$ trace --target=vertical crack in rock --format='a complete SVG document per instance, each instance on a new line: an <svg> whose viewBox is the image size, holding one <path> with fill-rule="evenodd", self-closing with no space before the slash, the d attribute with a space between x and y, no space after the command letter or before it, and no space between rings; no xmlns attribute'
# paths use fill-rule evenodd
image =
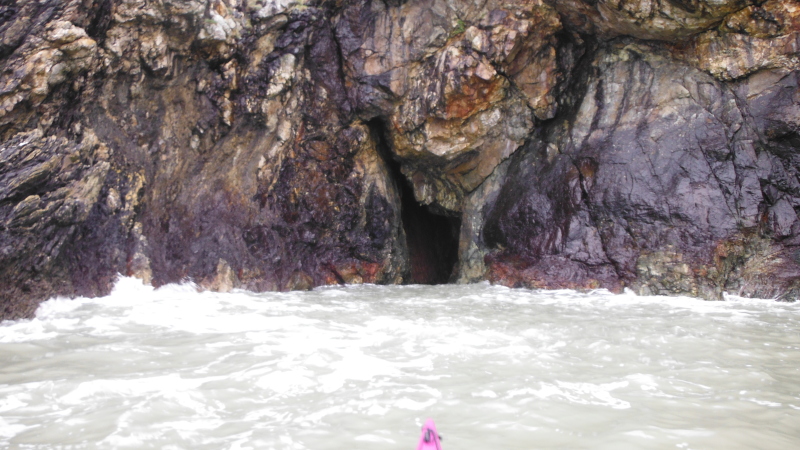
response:
<svg viewBox="0 0 800 450"><path fill-rule="evenodd" d="M92 38L102 44L104 42L106 33L112 21L112 12L113 4L112 0L95 0L92 5L92 10L95 11L95 15L91 19L86 29L87 34Z"/></svg>
<svg viewBox="0 0 800 450"><path fill-rule="evenodd" d="M410 276L407 281L417 284L443 284L453 281L455 268L458 261L458 252L461 218L457 216L438 214L430 207L422 204L415 198L412 186L401 171L400 163L392 156L385 123L382 119L376 118L367 123L378 143L378 150L390 169L390 174L400 195L402 224L406 242L410 267Z"/></svg>

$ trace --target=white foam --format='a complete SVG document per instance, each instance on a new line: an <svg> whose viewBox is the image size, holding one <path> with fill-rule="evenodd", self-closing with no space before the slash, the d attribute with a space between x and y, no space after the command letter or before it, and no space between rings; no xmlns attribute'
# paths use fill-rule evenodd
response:
<svg viewBox="0 0 800 450"><path fill-rule="evenodd" d="M800 348L800 307L792 304L730 298L724 302L592 292L514 290L492 285L327 287L307 292L256 294L240 291L223 294L199 291L191 282L154 289L134 279L121 278L108 298L53 299L42 304L35 319L0 323L0 446L59 445L83 428L81 446L111 448L347 448L355 445L410 448L418 435L421 417L435 417L449 447L467 450L497 446L499 435L507 448L527 448L532 441L543 447L612 448L649 441L714 449L715 436L731 436L715 448L747 448L745 436L800 442L800 432L786 424L800 418L800 386L793 357Z"/></svg>
<svg viewBox="0 0 800 450"><path fill-rule="evenodd" d="M7 439L12 438L26 431L36 428L38 426L34 425L27 426L8 422L2 417L0 417L0 438L5 438Z"/></svg>

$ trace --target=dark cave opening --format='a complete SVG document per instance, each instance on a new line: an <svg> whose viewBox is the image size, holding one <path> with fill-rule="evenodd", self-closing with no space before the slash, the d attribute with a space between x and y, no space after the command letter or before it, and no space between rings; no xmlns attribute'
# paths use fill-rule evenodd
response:
<svg viewBox="0 0 800 450"><path fill-rule="evenodd" d="M458 260L458 241L461 222L460 218L434 214L429 208L416 201L410 184L399 172L399 166L395 178L399 186L402 210L401 215L408 249L411 268L411 283L420 284L442 284L450 282L454 275L453 271Z"/></svg>
<svg viewBox="0 0 800 450"><path fill-rule="evenodd" d="M458 249L461 221L460 217L455 217L438 214L416 200L411 184L401 171L400 164L392 155L386 137L387 129L385 123L380 119L373 119L367 123L376 140L379 153L387 165L400 197L402 223L409 255L410 269L410 278L407 282L413 284L444 284L453 280L455 267L458 260Z"/></svg>

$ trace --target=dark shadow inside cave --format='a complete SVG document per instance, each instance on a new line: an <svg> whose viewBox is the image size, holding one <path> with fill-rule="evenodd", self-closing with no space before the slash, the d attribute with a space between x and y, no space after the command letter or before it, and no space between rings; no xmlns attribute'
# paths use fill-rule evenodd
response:
<svg viewBox="0 0 800 450"><path fill-rule="evenodd" d="M444 284L450 282L455 276L454 271L458 258L458 247L461 221L460 217L454 217L438 214L416 200L411 184L401 171L400 162L395 159L389 148L386 125L381 119L373 119L367 124L372 131L378 144L378 150L388 167L401 199L401 215L410 261L410 284Z"/></svg>
<svg viewBox="0 0 800 450"><path fill-rule="evenodd" d="M461 222L459 218L433 214L430 209L416 201L411 187L405 178L400 174L395 177L399 186L402 206L402 221L407 243L411 268L411 283L422 284L443 284L449 282L453 276L453 272L458 259L458 241Z"/></svg>

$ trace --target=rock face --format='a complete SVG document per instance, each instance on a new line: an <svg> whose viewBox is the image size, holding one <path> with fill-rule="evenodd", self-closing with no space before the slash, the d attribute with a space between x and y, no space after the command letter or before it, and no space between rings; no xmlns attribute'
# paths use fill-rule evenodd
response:
<svg viewBox="0 0 800 450"><path fill-rule="evenodd" d="M796 1L536 0L327 0L77 0L30 2L11 0L0 4L0 319L30 316L40 301L54 295L103 295L119 274L137 276L155 285L191 279L204 289L288 290L340 283L468 282L486 279L511 286L632 289L645 293L686 294L715 299L724 292L794 300L800 293L800 159L800 89L800 5Z"/></svg>

